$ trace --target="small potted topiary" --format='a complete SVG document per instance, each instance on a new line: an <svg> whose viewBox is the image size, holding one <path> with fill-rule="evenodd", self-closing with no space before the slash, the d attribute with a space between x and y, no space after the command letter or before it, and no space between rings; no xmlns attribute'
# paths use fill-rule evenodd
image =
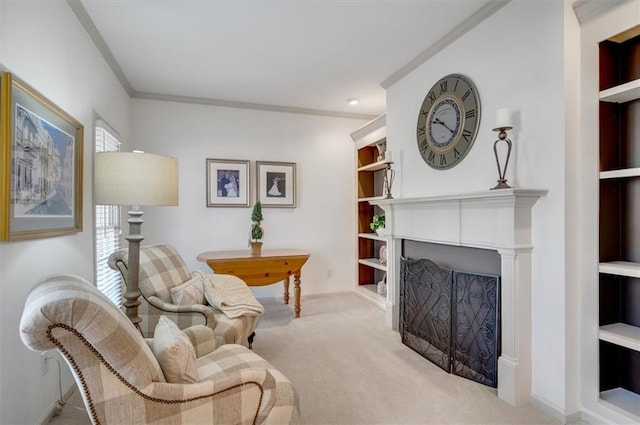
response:
<svg viewBox="0 0 640 425"><path fill-rule="evenodd" d="M261 203L259 201L254 205L251 217L252 221L251 229L250 233L251 237L250 242L251 250L253 255L259 255L261 250L263 234L264 234L263 230L261 226L261 222L263 219Z"/></svg>
<svg viewBox="0 0 640 425"><path fill-rule="evenodd" d="M385 215L383 214L374 214L374 215L370 224L370 228L378 234L378 235L382 235L384 233L385 225Z"/></svg>

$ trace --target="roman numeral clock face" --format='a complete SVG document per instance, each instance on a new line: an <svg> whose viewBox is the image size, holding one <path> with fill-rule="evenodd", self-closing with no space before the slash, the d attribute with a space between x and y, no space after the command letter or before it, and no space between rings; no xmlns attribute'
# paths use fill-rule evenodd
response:
<svg viewBox="0 0 640 425"><path fill-rule="evenodd" d="M463 75L457 74L450 74L439 80L427 94L422 104L417 123L417 142L423 160L432 168L440 170L452 168L464 159L474 143L480 122L480 100L475 85Z"/></svg>

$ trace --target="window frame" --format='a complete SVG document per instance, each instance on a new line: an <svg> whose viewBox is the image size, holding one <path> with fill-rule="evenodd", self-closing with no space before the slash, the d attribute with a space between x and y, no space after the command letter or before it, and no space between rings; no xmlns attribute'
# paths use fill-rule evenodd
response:
<svg viewBox="0 0 640 425"><path fill-rule="evenodd" d="M94 204L94 262L96 287L108 297L118 307L122 307L124 290L121 276L119 272L110 268L108 264L109 255L122 247L122 211L119 205L102 205ZM97 117L94 121L94 153L109 151L119 151L121 146L120 135L103 119Z"/></svg>

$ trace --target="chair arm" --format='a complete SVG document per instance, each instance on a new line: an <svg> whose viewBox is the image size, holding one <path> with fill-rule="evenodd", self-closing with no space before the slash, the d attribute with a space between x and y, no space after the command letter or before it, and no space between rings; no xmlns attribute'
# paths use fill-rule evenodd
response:
<svg viewBox="0 0 640 425"><path fill-rule="evenodd" d="M216 326L216 320L214 311L210 306L201 304L187 305L177 305L166 302L156 296L144 297L148 302L151 305L166 313L175 313L178 315L182 315L191 313L194 316L198 317L198 319L194 320L193 325L202 324L212 329Z"/></svg>
<svg viewBox="0 0 640 425"><path fill-rule="evenodd" d="M241 411L241 422L259 424L263 423L276 403L276 381L272 374L265 368L247 368L238 371L228 376L215 380L207 380L193 384L173 384L156 382L143 391L149 398L171 403L178 403L183 405L180 416L182 423L203 423L203 417L201 404L213 404L206 411L227 419L235 416L232 412ZM237 402L243 403L237 406ZM243 395L238 397L238 393Z"/></svg>
<svg viewBox="0 0 640 425"><path fill-rule="evenodd" d="M202 325L196 325L181 330L189 337L189 338L196 352L196 358L202 357L212 352L217 348L216 337L214 331L209 327Z"/></svg>

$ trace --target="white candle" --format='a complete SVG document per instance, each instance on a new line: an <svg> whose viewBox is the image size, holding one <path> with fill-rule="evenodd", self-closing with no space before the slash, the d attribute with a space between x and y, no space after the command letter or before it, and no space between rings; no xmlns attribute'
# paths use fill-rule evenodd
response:
<svg viewBox="0 0 640 425"><path fill-rule="evenodd" d="M496 110L496 123L495 127L498 128L512 127L511 122L510 111L506 108L501 108Z"/></svg>
<svg viewBox="0 0 640 425"><path fill-rule="evenodd" d="M391 162L392 160L392 152L389 150L387 150L385 154L385 159L386 161Z"/></svg>

